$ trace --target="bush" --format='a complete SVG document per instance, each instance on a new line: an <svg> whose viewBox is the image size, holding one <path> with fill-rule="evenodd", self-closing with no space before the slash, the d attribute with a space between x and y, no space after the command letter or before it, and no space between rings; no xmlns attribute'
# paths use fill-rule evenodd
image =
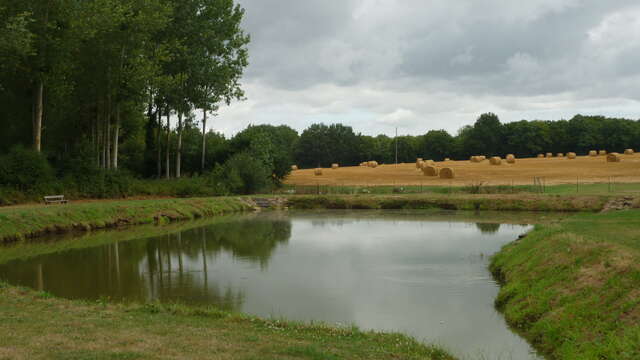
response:
<svg viewBox="0 0 640 360"><path fill-rule="evenodd" d="M41 153L22 147L15 147L7 154L0 157L0 185L26 192L38 192L51 186L55 179L53 170L46 159Z"/></svg>
<svg viewBox="0 0 640 360"><path fill-rule="evenodd" d="M213 191L208 187L205 180L198 177L190 178L179 179L175 181L174 190L175 188L175 195L179 197L192 197L214 195Z"/></svg>
<svg viewBox="0 0 640 360"><path fill-rule="evenodd" d="M224 165L216 167L208 177L208 184L216 195L240 194L252 194L267 190L273 185L273 183L270 169L261 161L251 156L246 152L240 152L231 157Z"/></svg>

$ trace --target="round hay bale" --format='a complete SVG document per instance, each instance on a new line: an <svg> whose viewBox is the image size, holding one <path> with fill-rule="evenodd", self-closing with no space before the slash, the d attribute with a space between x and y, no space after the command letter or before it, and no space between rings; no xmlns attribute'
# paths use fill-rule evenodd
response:
<svg viewBox="0 0 640 360"><path fill-rule="evenodd" d="M498 156L493 156L495 157L491 157L490 160L489 159L491 165L501 165L502 163L502 159Z"/></svg>
<svg viewBox="0 0 640 360"><path fill-rule="evenodd" d="M538 153L537 158L543 158L546 156L543 154L539 154Z"/></svg>
<svg viewBox="0 0 640 360"><path fill-rule="evenodd" d="M369 161L368 164L369 167L372 168L376 168L378 165L377 161Z"/></svg>
<svg viewBox="0 0 640 360"><path fill-rule="evenodd" d="M416 162L420 162L423 161L423 158L417 158Z"/></svg>
<svg viewBox="0 0 640 360"><path fill-rule="evenodd" d="M619 153L614 152L606 155L606 161L609 162L619 162L621 161L621 157Z"/></svg>
<svg viewBox="0 0 640 360"><path fill-rule="evenodd" d="M570 153L567 153L567 158L570 159L576 159L577 156L576 153L572 152L568 152Z"/></svg>
<svg viewBox="0 0 640 360"><path fill-rule="evenodd" d="M547 153L546 153L545 157L548 158L552 158L553 156L553 154L549 152Z"/></svg>
<svg viewBox="0 0 640 360"><path fill-rule="evenodd" d="M426 160L422 162L421 165L420 169L424 169L424 167L429 166L436 166L435 162L432 160Z"/></svg>
<svg viewBox="0 0 640 360"><path fill-rule="evenodd" d="M450 158L444 158L444 161L450 161Z"/></svg>
<svg viewBox="0 0 640 360"><path fill-rule="evenodd" d="M298 166L296 165L292 165L291 168L292 171L298 170Z"/></svg>
<svg viewBox="0 0 640 360"><path fill-rule="evenodd" d="M438 176L439 172L439 169L434 166L429 165L425 165L422 170L424 175L427 176Z"/></svg>
<svg viewBox="0 0 640 360"><path fill-rule="evenodd" d="M339 168L339 164L335 163L334 162L331 166L332 169L334 170Z"/></svg>
<svg viewBox="0 0 640 360"><path fill-rule="evenodd" d="M451 168L443 168L439 170L439 175L441 179L452 179L455 177L455 173L453 169Z"/></svg>
<svg viewBox="0 0 640 360"><path fill-rule="evenodd" d="M314 174L315 176L319 176L323 175L323 170L321 168L318 168L314 169Z"/></svg>
<svg viewBox="0 0 640 360"><path fill-rule="evenodd" d="M471 156L470 158L470 162L475 163L476 163L480 162L479 158L477 157L479 156Z"/></svg>
<svg viewBox="0 0 640 360"><path fill-rule="evenodd" d="M512 154L508 154L506 157L506 159L507 163L512 164L514 164L516 161L516 159L514 155Z"/></svg>
<svg viewBox="0 0 640 360"><path fill-rule="evenodd" d="M602 156L607 155L607 151L605 150L600 150L599 149L598 154Z"/></svg>
<svg viewBox="0 0 640 360"><path fill-rule="evenodd" d="M625 155L632 155L634 154L634 150L632 149L626 149L624 152Z"/></svg>
<svg viewBox="0 0 640 360"><path fill-rule="evenodd" d="M560 158L564 157L564 154L562 153L558 153L557 152L556 157L560 157Z"/></svg>
<svg viewBox="0 0 640 360"><path fill-rule="evenodd" d="M486 160L486 156L482 155L479 156L480 161L482 161Z"/></svg>
<svg viewBox="0 0 640 360"><path fill-rule="evenodd" d="M598 155L597 151L593 150L591 150L588 155L591 157L596 157Z"/></svg>
<svg viewBox="0 0 640 360"><path fill-rule="evenodd" d="M425 162L421 159L417 161L416 164L416 168L418 169L422 169L422 167L424 163Z"/></svg>

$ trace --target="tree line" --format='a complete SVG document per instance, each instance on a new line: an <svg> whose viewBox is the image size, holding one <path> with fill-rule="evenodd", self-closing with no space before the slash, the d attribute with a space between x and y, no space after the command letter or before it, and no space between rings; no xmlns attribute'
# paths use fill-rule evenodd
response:
<svg viewBox="0 0 640 360"><path fill-rule="evenodd" d="M497 115L490 113L484 113L473 124L462 127L454 136L443 130L430 130L426 134L415 136L407 135L394 138L385 135L371 136L354 133L352 128L338 124L331 125L315 124L302 132L296 148L295 161L301 167L330 166L331 162L343 165L356 165L363 161L375 160L381 163L395 163L397 143L397 162L414 162L417 157L439 161L446 158L464 160L474 155L499 156L503 157L511 153L519 157L533 157L541 153L561 153L574 152L585 155L589 150L604 150L621 152L628 148L640 149L640 121L627 119L577 115L569 120L552 121L548 120L519 121L502 124Z"/></svg>
<svg viewBox="0 0 640 360"><path fill-rule="evenodd" d="M45 151L48 158L55 163L64 163L81 154L98 169L119 169L122 163L136 163L136 171L145 176L181 177L183 169L184 133L192 130L195 110L202 112L202 127L206 130L206 118L215 114L219 106L244 96L240 83L241 76L248 63L247 45L250 39L240 26L245 10L231 0L0 0L0 127L0 149L4 150L16 143L25 144L37 152ZM205 170L208 139L205 133L200 140L200 171Z"/></svg>

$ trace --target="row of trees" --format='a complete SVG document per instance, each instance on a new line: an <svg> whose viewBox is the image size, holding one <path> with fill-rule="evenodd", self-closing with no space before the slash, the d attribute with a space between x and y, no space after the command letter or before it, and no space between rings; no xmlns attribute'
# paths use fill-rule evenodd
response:
<svg viewBox="0 0 640 360"><path fill-rule="evenodd" d="M519 157L533 157L540 153L575 152L585 154L590 150L601 149L620 152L627 148L640 149L640 121L594 116L577 115L570 120L550 121L537 120L531 121L525 120L503 124L495 114L487 113L480 116L475 123L461 128L455 136L444 130L432 130L423 135L390 137L385 135L370 136L355 132L351 127L341 124L313 124L299 134L288 126L273 126L269 125L251 126L227 141L222 135L212 132L207 133L207 169L212 169L216 163L223 163L236 154L245 152L267 166L269 172L266 176L274 174L278 180L287 175L291 163L306 168L319 166L327 167L334 163L339 163L344 166L358 164L363 161L375 160L381 163L395 163L397 142L398 162L414 162L417 157L441 160L445 158L468 159L470 155L504 156L511 153ZM198 163L200 131L190 124L185 133L185 156L188 173L198 173L200 168Z"/></svg>
<svg viewBox="0 0 640 360"><path fill-rule="evenodd" d="M321 124L312 125L301 134L298 142L295 159L298 165L305 167L328 166L334 162L346 165L354 165L360 162L370 160L386 163L395 163L396 141L399 162L413 162L418 157L439 160L446 158L457 159L468 159L471 155L504 156L510 153L520 157L533 157L540 153L553 152L569 152L586 153L590 150L604 149L612 151L622 151L626 148L640 149L640 121L624 119L577 115L569 120L551 121L539 120L529 121L525 120L503 124L495 114L487 113L481 115L474 124L462 127L454 137L445 130L432 130L421 136L400 136L396 139L383 135L374 137L357 134L349 127L338 124L328 126Z"/></svg>
<svg viewBox="0 0 640 360"><path fill-rule="evenodd" d="M208 142L217 142L217 134L206 135L206 117L216 113L219 105L244 96L239 81L248 61L247 46L249 39L240 26L245 11L231 0L0 0L0 129L0 151L17 143L30 144L36 152L46 151L47 157L55 163L62 163L82 154L99 169L119 169L123 160L143 176L182 176L185 131L194 133L194 113L197 109L202 115L199 170L205 171Z"/></svg>

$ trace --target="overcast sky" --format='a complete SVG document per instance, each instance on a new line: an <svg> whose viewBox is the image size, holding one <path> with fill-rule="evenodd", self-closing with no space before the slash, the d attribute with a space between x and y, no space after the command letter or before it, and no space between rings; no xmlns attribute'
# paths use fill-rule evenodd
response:
<svg viewBox="0 0 640 360"><path fill-rule="evenodd" d="M299 131L316 122L339 122L352 126L356 132L372 135L383 133L392 135L397 125L400 134L422 134L432 129L445 129L454 134L464 125L472 124L482 112L494 112L505 122L526 119L567 119L577 113L640 118L640 5L638 0L532 0L525 1L497 0L238 0L246 10L244 27L251 37L249 66L243 79L247 100L222 108L212 127L230 136L251 124L286 124Z"/></svg>

